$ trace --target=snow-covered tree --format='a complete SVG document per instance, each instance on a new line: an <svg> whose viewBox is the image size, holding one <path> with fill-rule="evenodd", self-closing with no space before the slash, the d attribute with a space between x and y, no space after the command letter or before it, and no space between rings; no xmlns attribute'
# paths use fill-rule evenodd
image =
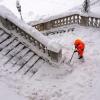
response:
<svg viewBox="0 0 100 100"><path fill-rule="evenodd" d="M85 0L83 4L83 8L82 6L83 10L83 12L86 13L88 13L90 9L90 0Z"/></svg>

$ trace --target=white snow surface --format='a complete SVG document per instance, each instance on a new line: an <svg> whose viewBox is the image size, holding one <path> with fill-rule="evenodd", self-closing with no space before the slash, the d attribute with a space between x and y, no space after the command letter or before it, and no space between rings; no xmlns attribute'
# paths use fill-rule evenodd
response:
<svg viewBox="0 0 100 100"><path fill-rule="evenodd" d="M25 76L20 73L17 74L13 73L8 73L4 71L6 70L4 69L9 68L8 70L10 71L10 65L3 67L1 62L1 71L0 75L1 77L1 81L2 81L8 85L10 89L11 88L15 90L15 91L21 95L25 96L29 98L29 100L74 100L100 100L100 94L99 96L100 90L100 79L99 81L100 73L100 60L99 62L100 57L100 53L99 48L100 50L100 45L98 45L100 42L100 38L99 40L100 34L100 29L96 28L88 27L84 27L76 25L72 25L74 26L64 27L62 27L62 29L66 29L66 32L61 34L53 35L49 35L49 38L54 40L60 44L62 45L63 52L63 56L67 57L66 58L65 62L68 62L74 50L73 44L75 39L80 38L85 42L86 46L84 56L85 61L83 62L78 59L78 55L76 53L74 56L71 63L71 66L70 66L65 63L63 65L63 63L59 66L55 67L51 67L53 66L46 64L48 63L41 64L41 66L35 75L34 74L31 78L27 75L25 75ZM67 32L67 29L71 28L74 27L75 29L75 31L71 32Z"/></svg>
<svg viewBox="0 0 100 100"><path fill-rule="evenodd" d="M6 67L10 68L10 65L3 67L2 62L0 62L0 82L1 86L6 88L6 90L10 90L8 88L12 89L17 93L26 97L28 97L29 100L100 100L100 94L99 96L100 90L100 44L100 29L98 28L87 27L83 27L78 25L75 25L71 26L63 27L60 29L65 29L66 31L65 33L54 35L49 35L49 39L54 41L62 46L63 54L66 58L65 62L68 62L71 56L74 49L73 43L75 39L80 38L85 42L86 46L84 56L85 61L83 62L80 61L77 54L75 54L73 58L70 66L66 64L65 63L60 65L61 66L53 67L51 66L46 63L43 64L35 75L32 76L34 77L29 78L28 75L24 76L20 75L21 74L10 73L6 73L5 71ZM93 11L99 10L99 3L94 6L93 7ZM75 29L75 31L73 31L67 32L68 29L74 27ZM5 94L6 92L5 89L1 90L0 88L0 92L1 94L3 90ZM21 98L14 96L18 99L16 100L21 100L19 99ZM14 100L10 98L11 99L4 99L5 100ZM3 85L4 82L7 86ZM5 96L7 95L4 95L3 98ZM0 55L2 55L1 52ZM12 91L11 94L12 96Z"/></svg>
<svg viewBox="0 0 100 100"><path fill-rule="evenodd" d="M0 81L0 91L1 89L0 94L0 99L3 100L29 100L24 97L18 95L20 94L16 94L16 92L15 92L4 83Z"/></svg>

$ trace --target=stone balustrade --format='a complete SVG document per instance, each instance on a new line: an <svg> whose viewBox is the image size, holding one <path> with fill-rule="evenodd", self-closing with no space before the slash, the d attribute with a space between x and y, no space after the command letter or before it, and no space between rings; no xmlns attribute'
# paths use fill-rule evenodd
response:
<svg viewBox="0 0 100 100"><path fill-rule="evenodd" d="M62 26L74 24L78 24L84 26L90 26L99 28L100 26L100 18L97 18L89 16L85 16L77 14L72 14L74 15L71 15L64 17L56 19L54 19L48 22L40 23L36 25L33 25L33 28L34 26L37 30L41 31L48 30L54 28L61 27Z"/></svg>
<svg viewBox="0 0 100 100"><path fill-rule="evenodd" d="M25 30L20 28L20 27L17 26L12 22L6 18L6 19L0 16L0 23L2 23L3 27L4 27L9 30L13 30L18 34L24 38L34 46L35 48L48 56L48 59L49 57L51 61L55 62L59 62L60 58L61 60L62 55L62 51L60 49L58 52L47 49L49 48L43 44L39 41L37 40L32 36L26 32L25 31ZM46 59L48 60L47 57Z"/></svg>

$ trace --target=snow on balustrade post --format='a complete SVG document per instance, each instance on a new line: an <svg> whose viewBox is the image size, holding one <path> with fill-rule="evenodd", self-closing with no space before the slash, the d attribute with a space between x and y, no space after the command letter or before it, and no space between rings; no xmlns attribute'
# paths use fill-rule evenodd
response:
<svg viewBox="0 0 100 100"><path fill-rule="evenodd" d="M98 17L97 22L98 25L97 26L99 29L100 25L100 19Z"/></svg>
<svg viewBox="0 0 100 100"><path fill-rule="evenodd" d="M61 60L62 56L62 51L61 46L53 41L50 41L48 44L47 50L48 48L49 55L52 61L57 62L59 62Z"/></svg>

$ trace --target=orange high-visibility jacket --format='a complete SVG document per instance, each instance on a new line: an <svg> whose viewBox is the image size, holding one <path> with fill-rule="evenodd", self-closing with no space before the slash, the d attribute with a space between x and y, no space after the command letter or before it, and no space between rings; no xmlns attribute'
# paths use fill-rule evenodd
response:
<svg viewBox="0 0 100 100"><path fill-rule="evenodd" d="M79 56L83 56L85 45L86 44L82 43L84 42L79 39L75 40L75 43L74 44Z"/></svg>

